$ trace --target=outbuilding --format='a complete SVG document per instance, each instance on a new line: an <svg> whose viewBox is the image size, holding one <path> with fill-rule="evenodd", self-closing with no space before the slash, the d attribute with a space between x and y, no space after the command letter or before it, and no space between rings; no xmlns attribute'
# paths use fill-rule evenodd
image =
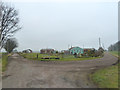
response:
<svg viewBox="0 0 120 90"><path fill-rule="evenodd" d="M75 54L79 55L77 54L83 54L84 52L84 50L82 48L78 47L71 47L69 50L71 55L72 53L73 55Z"/></svg>

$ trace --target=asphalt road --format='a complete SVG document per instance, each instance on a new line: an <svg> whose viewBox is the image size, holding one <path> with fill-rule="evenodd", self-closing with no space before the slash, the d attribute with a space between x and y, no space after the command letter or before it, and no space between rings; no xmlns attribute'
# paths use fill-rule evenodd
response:
<svg viewBox="0 0 120 90"><path fill-rule="evenodd" d="M9 59L9 62L7 70L4 73L2 79L2 87L5 88L96 88L97 86L93 84L88 76L88 75L96 70L109 66L117 62L118 59L115 57L107 53L105 53L104 57L99 59L90 60L78 61L40 61L28 60L17 54L13 54Z"/></svg>

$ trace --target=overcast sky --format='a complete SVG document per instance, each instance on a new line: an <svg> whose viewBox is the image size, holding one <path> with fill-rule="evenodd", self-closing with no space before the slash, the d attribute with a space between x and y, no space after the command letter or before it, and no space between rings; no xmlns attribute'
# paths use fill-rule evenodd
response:
<svg viewBox="0 0 120 90"><path fill-rule="evenodd" d="M19 45L18 50L23 51L21 50L27 49L31 49L35 51L38 51L43 48L53 48L59 50L68 49L68 46L78 46L82 48L84 47L85 48L89 47L98 49L99 45L98 41L100 36L101 42L104 43L105 48L108 48L109 45L114 43L117 42L118 38L118 9L117 2L113 2L110 0L111 2L103 2L99 0L95 0L100 2L96 2L93 0L90 2L79 2L72 0L69 1L65 0L65 3L63 0L58 2L54 1L56 0L51 0L51 2L48 2L48 0L45 0L43 3L42 0L38 1L39 0L34 1L30 0L33 2L12 2L12 3L19 12L20 22L21 27L22 25L22 29L18 32L16 33L14 37L17 38Z"/></svg>

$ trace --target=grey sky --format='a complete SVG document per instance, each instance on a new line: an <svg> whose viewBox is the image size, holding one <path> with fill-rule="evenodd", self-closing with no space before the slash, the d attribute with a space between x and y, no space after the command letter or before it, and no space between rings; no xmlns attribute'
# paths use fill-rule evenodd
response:
<svg viewBox="0 0 120 90"><path fill-rule="evenodd" d="M92 47L97 49L99 44L98 43L98 38L101 37L101 42L104 43L105 48L106 48L111 44L117 42L118 38L118 11L117 2L98 2L86 3L88 2L71 3L63 2L59 3L55 2L56 3L51 2L47 3L38 3L32 2L33 3L26 2L22 3L20 2L15 3L14 1L13 5L14 4L16 9L19 10L20 21L20 25L23 27L20 31L15 34L15 38L17 38L19 45L18 50L22 51L21 50L30 48L35 51L39 51L42 48L53 48L58 50L67 49L68 49L68 45L83 47Z"/></svg>

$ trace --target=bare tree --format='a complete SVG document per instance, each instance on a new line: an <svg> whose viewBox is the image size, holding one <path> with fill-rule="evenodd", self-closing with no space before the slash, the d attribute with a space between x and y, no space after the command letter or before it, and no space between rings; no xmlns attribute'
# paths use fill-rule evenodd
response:
<svg viewBox="0 0 120 90"><path fill-rule="evenodd" d="M2 3L4 2L0 2L0 51L2 49L5 43L8 38L14 35L14 33L20 29L22 28L20 26L19 28L19 24L18 26L19 22L19 19L17 10L14 9L16 8L7 5L7 4Z"/></svg>
<svg viewBox="0 0 120 90"><path fill-rule="evenodd" d="M4 45L4 49L9 53L11 53L17 46L18 48L18 44L15 38L10 38L12 39L7 39L6 43Z"/></svg>

